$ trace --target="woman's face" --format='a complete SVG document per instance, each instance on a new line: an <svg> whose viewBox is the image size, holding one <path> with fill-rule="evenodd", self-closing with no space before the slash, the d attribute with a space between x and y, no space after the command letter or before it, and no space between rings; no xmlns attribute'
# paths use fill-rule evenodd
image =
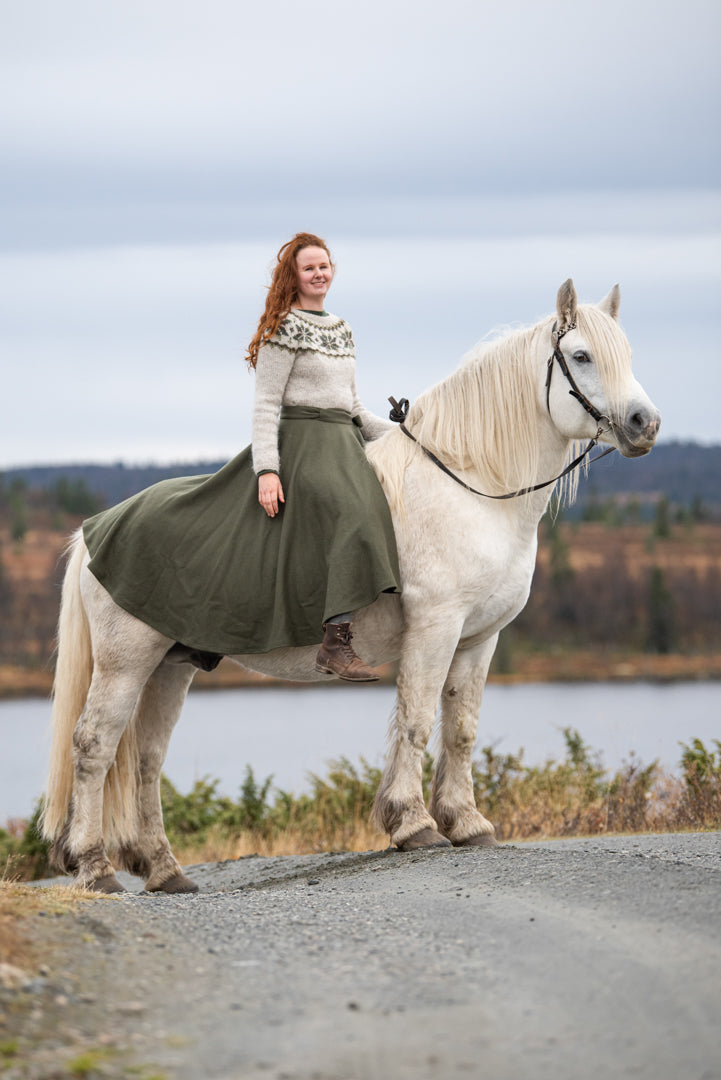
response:
<svg viewBox="0 0 721 1080"><path fill-rule="evenodd" d="M319 311L323 309L325 297L330 287L333 276L333 271L328 253L321 247L310 246L301 249L296 256L296 267L298 286L298 299L297 306L302 309L315 310Z"/></svg>

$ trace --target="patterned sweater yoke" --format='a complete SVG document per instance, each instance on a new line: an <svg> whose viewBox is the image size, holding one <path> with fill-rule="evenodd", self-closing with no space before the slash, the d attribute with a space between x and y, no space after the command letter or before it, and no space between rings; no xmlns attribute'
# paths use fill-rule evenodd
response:
<svg viewBox="0 0 721 1080"><path fill-rule="evenodd" d="M261 347L258 354L252 437L254 471L258 473L265 471L279 471L278 432L280 408L284 405L301 405L319 408L340 408L361 419L364 439L371 440L393 428L393 422L384 420L365 409L357 395L355 376L355 347L351 329L343 319L331 314L320 315L294 308L281 324L275 336Z"/></svg>
<svg viewBox="0 0 721 1080"><path fill-rule="evenodd" d="M345 321L334 315L320 315L310 312L293 309L281 324L272 342L280 348L295 352L303 350L319 353L329 356L346 356L355 359L355 345L351 329Z"/></svg>

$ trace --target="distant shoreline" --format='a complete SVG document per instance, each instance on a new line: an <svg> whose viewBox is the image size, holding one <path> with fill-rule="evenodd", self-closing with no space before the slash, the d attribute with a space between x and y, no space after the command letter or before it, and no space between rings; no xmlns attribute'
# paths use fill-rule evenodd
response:
<svg viewBox="0 0 721 1080"><path fill-rule="evenodd" d="M585 650L547 654L536 653L515 657L510 671L502 673L491 671L488 682L498 684L596 682L656 682L713 681L721 679L721 652L702 655L669 655L606 653L602 651ZM51 695L53 674L49 668L27 668L11 665L0 665L0 701L25 698L47 698ZM193 683L193 689L211 690L268 687L296 688L309 684L289 683L248 672L225 659L214 673L199 672ZM380 686L394 683L394 665L384 665ZM327 685L336 686L342 685L335 682Z"/></svg>

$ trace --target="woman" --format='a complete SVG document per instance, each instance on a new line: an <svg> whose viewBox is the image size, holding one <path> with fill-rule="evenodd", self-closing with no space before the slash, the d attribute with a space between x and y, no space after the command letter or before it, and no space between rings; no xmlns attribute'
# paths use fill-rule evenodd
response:
<svg viewBox="0 0 721 1080"><path fill-rule="evenodd" d="M374 681L377 677L352 650L352 611L372 603L382 591L399 591L400 576L391 519L385 497L364 453L363 443L393 426L364 409L356 394L353 336L345 321L322 310L334 268L323 240L301 232L281 248L263 314L247 354L256 375L252 444L214 475L166 480L83 523L91 570L119 605L175 642L167 658L211 669L223 655L250 655L284 647L320 644L316 668L349 681Z"/></svg>
<svg viewBox="0 0 721 1080"><path fill-rule="evenodd" d="M302 502L296 511L300 539L305 531L303 517L314 515L319 502L328 527L319 538L327 556L328 593L325 600L324 638L316 660L317 669L351 681L375 681L378 676L355 655L351 645L352 608L371 603L380 591L398 588L397 558L385 498L349 424L353 421L365 439L373 439L394 425L364 410L357 396L355 381L355 353L352 332L343 320L324 311L324 304L335 270L324 240L311 234L299 233L280 249L264 312L248 351L248 363L257 371L253 427L253 461L258 480L258 500L270 519L276 517L285 501L279 454L279 430L291 424L287 449L289 472L299 483L289 496ZM353 581L369 558L374 564L375 584ZM296 420L306 420L301 439L296 428ZM319 414L310 420L308 408ZM341 568L343 577L333 583Z"/></svg>

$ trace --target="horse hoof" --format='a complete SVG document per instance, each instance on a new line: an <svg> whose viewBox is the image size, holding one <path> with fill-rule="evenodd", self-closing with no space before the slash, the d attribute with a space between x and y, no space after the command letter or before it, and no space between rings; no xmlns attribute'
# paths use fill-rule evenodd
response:
<svg viewBox="0 0 721 1080"><path fill-rule="evenodd" d="M88 890L106 894L121 893L126 891L125 889L114 874L109 874L97 879L88 886Z"/></svg>
<svg viewBox="0 0 721 1080"><path fill-rule="evenodd" d="M453 846L458 847L470 847L493 848L500 845L492 833L481 833L469 837L462 840L453 842Z"/></svg>
<svg viewBox="0 0 721 1080"><path fill-rule="evenodd" d="M450 841L445 837L435 830L430 828L424 828L397 845L397 850L405 852L422 849L448 847L452 846Z"/></svg>
<svg viewBox="0 0 721 1080"><path fill-rule="evenodd" d="M184 874L178 873L167 880L151 889L146 889L147 892L163 892L167 894L191 894L199 892L199 886Z"/></svg>

